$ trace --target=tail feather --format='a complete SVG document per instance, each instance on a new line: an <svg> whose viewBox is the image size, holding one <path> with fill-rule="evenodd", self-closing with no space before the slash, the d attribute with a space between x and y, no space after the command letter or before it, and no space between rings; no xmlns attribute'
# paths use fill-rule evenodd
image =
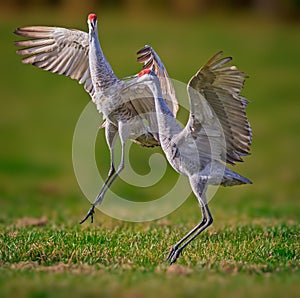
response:
<svg viewBox="0 0 300 298"><path fill-rule="evenodd" d="M223 186L231 186L245 184L252 184L252 181L251 181L247 178L233 171L228 168L226 168L225 171L221 184Z"/></svg>

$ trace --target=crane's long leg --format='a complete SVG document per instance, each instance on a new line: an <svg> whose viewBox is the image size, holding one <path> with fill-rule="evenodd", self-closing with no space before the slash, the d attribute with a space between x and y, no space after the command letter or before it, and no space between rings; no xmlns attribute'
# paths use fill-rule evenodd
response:
<svg viewBox="0 0 300 298"><path fill-rule="evenodd" d="M93 204L92 208L96 206L97 204L101 203L105 195L105 194L115 180L119 175L122 170L124 169L125 157L125 144L128 138L128 126L127 126L120 122L119 125L119 132L121 143L121 159L120 164L117 170L111 178L108 183L104 184L103 189L99 194ZM113 146L112 148L112 159L113 157Z"/></svg>
<svg viewBox="0 0 300 298"><path fill-rule="evenodd" d="M199 202L201 205L202 217L202 221L187 234L178 242L173 246L167 258L167 261L170 261L170 265L174 263L180 255L183 249L191 242L209 226L213 223L213 218L207 205L205 193L206 189L205 184L197 179L190 177L190 183L194 192L197 197Z"/></svg>
<svg viewBox="0 0 300 298"><path fill-rule="evenodd" d="M193 232L189 235L192 236L181 246L177 246L174 250L174 246L172 249L169 255L167 260L170 261L170 265L176 262L177 259L180 255L183 249L199 235L207 228L212 224L213 220L209 209L207 203L205 206L206 217L208 217L206 219L201 221L201 223L196 226L191 232ZM182 240L184 241L180 241L179 240L180 244L186 240Z"/></svg>
<svg viewBox="0 0 300 298"><path fill-rule="evenodd" d="M202 217L202 221L191 230L182 238L174 245L172 247L166 259L166 261L170 261L175 253L178 249L181 244L183 243L189 238L198 230L204 225L207 220L204 206L201 205Z"/></svg>
<svg viewBox="0 0 300 298"><path fill-rule="evenodd" d="M105 130L106 140L109 148L110 154L110 167L107 178L106 179L103 185L100 190L100 191L95 200L92 204L92 206L86 215L80 222L80 224L81 224L86 221L90 216L91 218L91 222L93 222L93 219L94 209L96 205L101 203L103 197L102 194L105 190L106 186L115 173L114 158L114 141L115 141L118 130L116 126L107 121L106 123Z"/></svg>
<svg viewBox="0 0 300 298"><path fill-rule="evenodd" d="M113 161L114 155L113 146L109 147L112 148L111 155L112 160L111 162L112 166L110 170L110 175L109 173L108 177L96 199L92 204L92 206L85 217L80 223L80 224L87 220L91 215L91 222L93 222L93 219L94 209L96 205L101 203L107 191L119 175L122 170L124 169L125 157L125 145L126 141L128 138L128 126L124 125L123 123L119 123L119 132L121 143L121 159L120 164L116 172L115 173ZM114 144L113 140L112 142L112 146Z"/></svg>

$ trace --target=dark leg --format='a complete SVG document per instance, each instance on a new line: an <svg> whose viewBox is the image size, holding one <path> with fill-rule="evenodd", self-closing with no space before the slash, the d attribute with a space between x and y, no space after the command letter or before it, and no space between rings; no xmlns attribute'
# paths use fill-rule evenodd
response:
<svg viewBox="0 0 300 298"><path fill-rule="evenodd" d="M121 143L121 161L119 166L116 172L114 170L113 162L112 163L112 171L110 170L111 177L108 177L108 182L104 184L101 190L96 199L92 204L92 206L85 217L80 223L82 223L88 219L90 216L91 218L91 222L93 222L93 218L94 210L96 205L101 203L107 191L123 169L124 169L125 153L125 145L126 141L128 138L128 132L129 126L122 123L119 123L119 132ZM111 155L112 161L113 161L113 146L112 147ZM113 145L113 140L112 139L112 143Z"/></svg>
<svg viewBox="0 0 300 298"><path fill-rule="evenodd" d="M206 188L205 184L197 178L190 177L190 183L193 190L201 206L202 217L202 221L178 242L173 246L167 258L167 261L170 261L170 265L174 263L180 255L183 249L201 233L209 226L212 224L213 220L212 216L208 207L205 194Z"/></svg>
<svg viewBox="0 0 300 298"><path fill-rule="evenodd" d="M170 261L170 265L176 262L177 258L179 257L183 249L199 235L207 228L212 224L213 220L211 214L207 205L205 205L206 212L207 214L207 218L204 223L202 219L202 222L194 228L196 230L191 234L194 234L190 239L185 242L182 246L177 248L173 253L168 260Z"/></svg>
<svg viewBox="0 0 300 298"><path fill-rule="evenodd" d="M100 191L95 200L92 204L92 206L85 217L80 221L80 224L84 223L90 216L91 218L91 223L93 223L93 215L95 211L94 210L96 205L101 203L103 197L102 193L107 191L105 190L107 185L114 175L116 173L114 163L114 144L115 138L118 132L118 129L114 125L107 121L105 126L106 130L105 131L106 135L106 139L110 152L110 167L107 178L106 179Z"/></svg>
<svg viewBox="0 0 300 298"><path fill-rule="evenodd" d="M172 247L169 253L167 259L166 257L166 261L171 261L171 260L175 253L178 249L180 245L184 242L190 237L199 229L204 225L207 220L206 216L205 209L202 205L201 207L202 215L202 221L197 225L190 231L180 240L174 245Z"/></svg>

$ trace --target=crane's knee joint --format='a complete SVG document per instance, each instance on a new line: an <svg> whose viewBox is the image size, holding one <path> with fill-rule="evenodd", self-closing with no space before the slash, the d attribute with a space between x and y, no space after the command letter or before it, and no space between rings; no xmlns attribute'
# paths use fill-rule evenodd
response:
<svg viewBox="0 0 300 298"><path fill-rule="evenodd" d="M208 226L212 224L214 220L212 219L214 218L210 217L207 219L207 224L206 222L207 226Z"/></svg>

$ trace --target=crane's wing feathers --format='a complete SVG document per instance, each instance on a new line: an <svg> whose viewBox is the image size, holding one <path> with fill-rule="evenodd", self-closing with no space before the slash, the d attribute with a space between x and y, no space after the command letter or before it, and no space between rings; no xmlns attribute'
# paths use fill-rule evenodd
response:
<svg viewBox="0 0 300 298"><path fill-rule="evenodd" d="M136 134L140 136L134 140L139 144L143 146L150 147L159 146L158 132L157 119L155 111L155 106L152 92L146 84L136 84L135 82L138 78L134 78L132 81L123 82L123 87L118 92L118 101L121 105L126 104L126 111L131 115L130 119L134 122L131 123L133 129L136 129ZM138 130L142 127L143 128L141 131ZM134 123L137 119L137 121L134 125ZM141 134L142 130L144 132Z"/></svg>
<svg viewBox="0 0 300 298"><path fill-rule="evenodd" d="M221 140L221 133L225 137L226 153L222 159L231 164L242 161L242 156L249 155L250 146L252 141L252 131L245 110L249 101L240 95L244 82L247 75L240 71L234 66L226 66L226 64L232 60L231 57L221 58L223 52L219 52L209 60L207 64L200 69L191 79L188 85L188 90L191 108L189 121L186 130L195 135L202 135L204 125L211 134L219 135Z"/></svg>
<svg viewBox="0 0 300 298"><path fill-rule="evenodd" d="M137 52L138 56L137 61L144 64L142 69L150 69L155 72L160 81L162 92L168 106L175 118L178 110L178 102L176 98L175 91L174 87L165 67L159 57L156 53L151 46L147 45Z"/></svg>
<svg viewBox="0 0 300 298"><path fill-rule="evenodd" d="M58 27L36 26L17 28L14 33L27 39L16 41L15 45L23 48L18 50L17 54L24 56L22 62L26 64L30 64L54 73L62 74L76 80L81 84L83 84L86 91L93 97L94 95L94 90L91 79L89 67L88 54L89 48L88 33L73 29L67 29Z"/></svg>

